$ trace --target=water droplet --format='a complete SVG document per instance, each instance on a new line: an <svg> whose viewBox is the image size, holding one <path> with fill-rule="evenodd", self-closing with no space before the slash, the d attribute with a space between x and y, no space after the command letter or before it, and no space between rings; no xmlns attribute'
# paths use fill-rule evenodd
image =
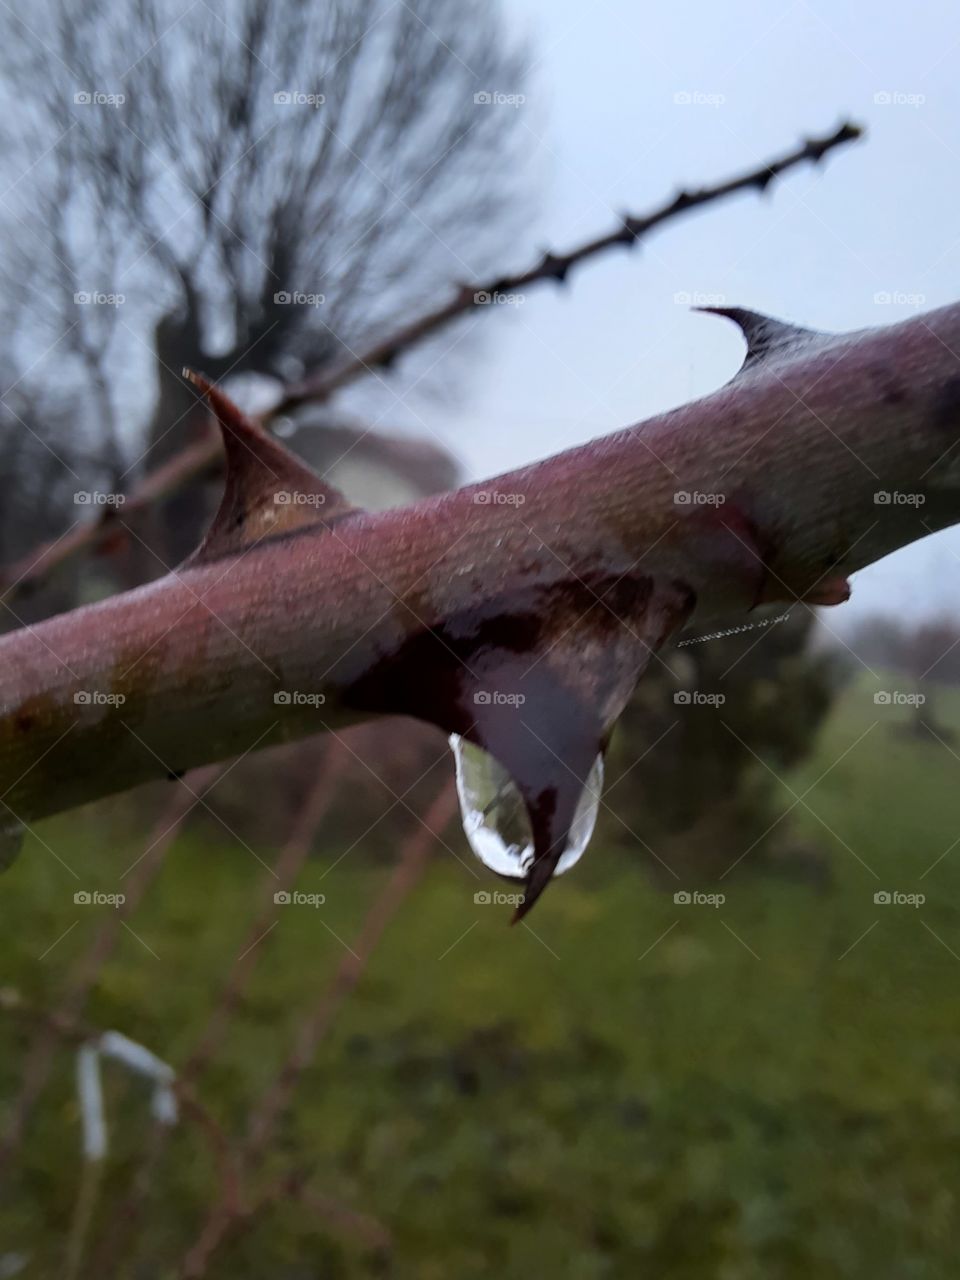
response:
<svg viewBox="0 0 960 1280"><path fill-rule="evenodd" d="M520 792L507 772L491 754L455 734L449 738L456 762L456 782L465 834L473 851L484 864L501 876L524 879L533 861L534 849L530 822ZM562 874L579 860L594 830L603 782L603 757L598 755L590 771L576 810L567 846L558 863L554 875Z"/></svg>
<svg viewBox="0 0 960 1280"><path fill-rule="evenodd" d="M25 832L25 826L18 821L12 820L5 825L0 826L0 872L7 870L13 863L19 854L23 844Z"/></svg>

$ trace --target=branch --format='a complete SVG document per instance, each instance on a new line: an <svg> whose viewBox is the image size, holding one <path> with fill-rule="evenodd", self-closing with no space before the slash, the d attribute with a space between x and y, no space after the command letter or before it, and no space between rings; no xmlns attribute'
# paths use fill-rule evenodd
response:
<svg viewBox="0 0 960 1280"><path fill-rule="evenodd" d="M495 480L377 515L358 511L201 379L227 441L228 472L222 507L200 550L179 570L145 587L0 638L0 796L13 842L15 826L187 768L379 715L408 714L488 754L516 789L529 820L534 850L522 912L531 906L569 847L586 781L650 656L687 622L745 613L761 603L838 604L849 596L848 575L901 546L960 520L960 356L960 304L885 328L842 335L815 334L740 309L721 312L741 325L749 344L744 368L727 386L697 402Z"/></svg>
<svg viewBox="0 0 960 1280"><path fill-rule="evenodd" d="M698 190L681 192L647 215L625 215L615 230L591 240L562 255L548 252L530 269L459 288L449 301L387 338L287 390L282 400L265 418L264 422L311 402L324 401L345 386L378 368L388 368L399 356L429 338L453 320L483 304L479 299L519 290L550 279L562 284L574 266L616 246L631 247L656 227L694 209L747 190L765 191L778 176L803 163L818 163L829 151L862 137L861 127L847 121L829 136L809 139L797 148L742 175ZM101 545L116 531L116 511L107 507L99 520L72 527L65 535L36 547L5 570L0 578L0 601L10 605L34 590L47 574L82 552ZM123 522L129 523L159 499L177 491L207 471L220 466L220 451L214 436L186 447L126 493L122 509Z"/></svg>
<svg viewBox="0 0 960 1280"><path fill-rule="evenodd" d="M401 354L425 340L454 319L488 302L494 295L516 292L549 279L563 285L574 266L613 247L631 248L656 227L694 209L747 190L765 191L780 174L803 163L818 163L830 150L862 137L862 128L847 121L828 137L807 140L803 145L746 173L716 185L692 191L682 191L646 216L625 214L614 230L584 243L563 255L547 251L535 265L521 272L501 276L484 285L462 284L450 301L359 355L351 355L348 359L288 389L282 401L272 410L273 415L288 413L308 402L322 401L376 367L389 368Z"/></svg>

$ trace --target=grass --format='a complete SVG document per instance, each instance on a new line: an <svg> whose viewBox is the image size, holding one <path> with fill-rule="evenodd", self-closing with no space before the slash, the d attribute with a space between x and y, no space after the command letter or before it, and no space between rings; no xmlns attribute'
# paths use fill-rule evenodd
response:
<svg viewBox="0 0 960 1280"><path fill-rule="evenodd" d="M956 1155L960 1129L960 858L959 758L943 745L913 742L891 731L908 711L874 703L875 680L864 678L848 689L826 726L816 755L780 786L781 808L797 803L787 821L829 856L828 885L757 874L748 857L719 887L682 876L682 888L724 892L723 906L678 905L649 879L642 854L607 833L532 915L529 928L507 929L508 908L474 904L475 890L495 887L444 855L406 904L302 1083L274 1150L313 1168L312 1186L381 1219L395 1238L387 1256L331 1231L318 1216L291 1202L271 1210L221 1255L211 1274L224 1277L393 1276L418 1280L555 1277L588 1280L638 1273L677 1280L860 1280L956 1280ZM90 1023L122 1030L177 1063L188 1053L250 921L264 870L241 847L181 839L104 971L88 1010ZM297 888L326 895L323 907L285 907L202 1093L223 1124L239 1128L286 1053L292 1028L323 987L387 872L350 857L325 874L337 851L310 864ZM55 999L109 907L74 906L75 883L42 846L30 848L3 880L2 979L41 1005ZM18 1192L0 1211L0 1247L31 1257L23 1276L55 1276L77 1188L79 1134L67 1048L32 1125ZM213 1182L208 1154L195 1129L183 1126L171 1142L139 1240L140 1276L166 1276L197 1229ZM110 1069L108 1099L115 1140L97 1228L110 1231L110 1201L127 1187L150 1125L143 1087ZM40 832L90 887L114 892L131 848L104 848L95 825L64 819ZM4 1020L0 1077L7 1095L18 1082L24 1039ZM943 691L938 718L960 729L960 695ZM876 891L925 894L921 907L875 903Z"/></svg>

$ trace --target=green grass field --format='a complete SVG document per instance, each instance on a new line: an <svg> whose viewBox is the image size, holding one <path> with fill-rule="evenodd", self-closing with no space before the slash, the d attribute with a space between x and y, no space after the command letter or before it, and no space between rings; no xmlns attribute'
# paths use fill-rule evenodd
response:
<svg viewBox="0 0 960 1280"><path fill-rule="evenodd" d="M829 884L758 873L748 856L720 885L678 882L676 888L725 893L723 906L681 904L649 878L642 850L629 848L608 823L580 866L550 891L524 928L508 929L509 908L474 904L477 888L499 888L444 856L408 900L302 1082L276 1150L313 1168L311 1186L381 1220L394 1238L386 1253L329 1228L318 1214L285 1202L265 1213L219 1257L211 1275L235 1278L390 1276L422 1280L649 1277L677 1280L956 1280L960 1114L960 842L960 751L894 733L909 711L873 703L876 682L862 678L844 693L811 760L778 789L781 809L799 801L785 823L828 853ZM263 868L233 842L201 847L189 835L177 844L133 923L141 940L125 932L86 1012L91 1024L119 1029L176 1063L188 1053L252 917ZM326 876L336 851L311 863L298 888L327 895L323 907L285 907L201 1095L224 1125L238 1130L287 1050L291 1028L324 986L388 871L348 857ZM65 1046L29 1134L21 1175L0 1213L0 1253L28 1255L24 1276L57 1276L78 1182L80 1138L71 1051ZM51 1004L110 907L74 907L75 881L35 842L0 882L4 913L1 980L36 1004ZM176 1131L157 1175L132 1277L167 1277L198 1228L213 1176L207 1148L193 1126ZM95 1230L110 1232L111 1209L136 1170L150 1126L144 1088L116 1067L108 1071L114 1146ZM86 888L113 891L130 849L103 845L93 825L68 817L40 832L80 870ZM26 1038L11 1016L0 1014L3 1096L18 1083ZM960 696L944 690L937 715L960 731ZM922 906L875 903L877 891L926 895Z"/></svg>

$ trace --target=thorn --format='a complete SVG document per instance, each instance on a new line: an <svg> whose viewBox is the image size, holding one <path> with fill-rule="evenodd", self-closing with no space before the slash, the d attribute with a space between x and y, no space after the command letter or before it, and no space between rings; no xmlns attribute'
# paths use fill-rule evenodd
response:
<svg viewBox="0 0 960 1280"><path fill-rule="evenodd" d="M697 306L692 310L721 316L734 322L740 329L747 343L747 350L743 368L751 367L773 354L781 353L822 336L816 331L803 328L741 307L713 306Z"/></svg>
<svg viewBox="0 0 960 1280"><path fill-rule="evenodd" d="M569 258L556 256L551 252L545 252L538 273L545 278L552 278L561 284L565 283L571 264Z"/></svg>
<svg viewBox="0 0 960 1280"><path fill-rule="evenodd" d="M858 126L847 123L838 128L834 135L828 138L820 139L805 139L805 146L812 163L816 164L820 162L829 150L838 143L855 140L862 136L862 129Z"/></svg>
<svg viewBox="0 0 960 1280"><path fill-rule="evenodd" d="M825 154L837 144L858 140L865 136L865 129L858 124L848 121L842 124L831 137L819 141L815 140L807 140L807 147L812 151L815 163L822 159Z"/></svg>
<svg viewBox="0 0 960 1280"><path fill-rule="evenodd" d="M199 390L208 403L218 421L222 433L232 435L239 431L254 431L257 435L264 434L258 424L254 423L241 411L237 405L203 374L185 367L182 372L185 379Z"/></svg>
<svg viewBox="0 0 960 1280"><path fill-rule="evenodd" d="M628 214L623 214L622 221L621 242L631 247L636 244L641 234L641 229L643 225L642 220L633 216Z"/></svg>
<svg viewBox="0 0 960 1280"><path fill-rule="evenodd" d="M823 141L818 142L810 138L804 138L804 148L810 161L815 165L821 161L827 149L827 144Z"/></svg>
<svg viewBox="0 0 960 1280"><path fill-rule="evenodd" d="M849 581L843 574L835 574L826 578L816 585L812 590L801 597L802 603L826 606L835 606L846 602L851 596L851 587Z"/></svg>

